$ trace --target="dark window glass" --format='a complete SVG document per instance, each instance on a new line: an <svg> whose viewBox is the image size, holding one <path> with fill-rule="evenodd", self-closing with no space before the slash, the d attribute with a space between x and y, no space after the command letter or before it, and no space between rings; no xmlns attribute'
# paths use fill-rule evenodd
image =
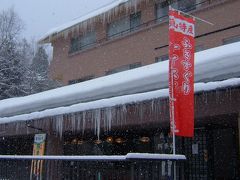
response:
<svg viewBox="0 0 240 180"><path fill-rule="evenodd" d="M178 9L186 12L189 11L196 9L196 0L178 0L177 5L178 3L177 7L178 5Z"/></svg>
<svg viewBox="0 0 240 180"><path fill-rule="evenodd" d="M204 48L205 50L204 45L199 45L195 47L195 52L199 52L204 50Z"/></svg>
<svg viewBox="0 0 240 180"><path fill-rule="evenodd" d="M155 58L155 62L161 62L169 59L169 58L168 54L164 55L163 55Z"/></svg>
<svg viewBox="0 0 240 180"><path fill-rule="evenodd" d="M240 40L240 36L235 36L233 37L228 38L224 39L223 38L223 43L224 45L236 42L239 42Z"/></svg>
<svg viewBox="0 0 240 180"><path fill-rule="evenodd" d="M124 71L136 68L141 67L141 62L137 62L137 63L130 64L121 66L110 70L106 72L106 75L108 75Z"/></svg>
<svg viewBox="0 0 240 180"><path fill-rule="evenodd" d="M156 10L155 9L156 19L159 21L161 21L168 17L169 4L168 1L166 1L156 4L155 8Z"/></svg>
<svg viewBox="0 0 240 180"><path fill-rule="evenodd" d="M136 30L141 23L141 12L137 12L139 13L131 14L130 16L124 17L115 21L112 22L108 24L107 30L107 34L108 38L111 38L120 36L129 32L129 31L133 31Z"/></svg>
<svg viewBox="0 0 240 180"><path fill-rule="evenodd" d="M131 31L132 31L138 28L141 23L141 12L137 12L139 13L131 14L130 17L130 27Z"/></svg>
<svg viewBox="0 0 240 180"><path fill-rule="evenodd" d="M94 31L90 31L92 32L88 32L82 35L71 39L70 53L85 49L92 46L94 43L95 45L96 39L96 32Z"/></svg>
<svg viewBox="0 0 240 180"><path fill-rule="evenodd" d="M130 22L129 17L126 17L122 18L118 20L114 21L109 24L108 23L107 34L108 38L117 37L115 36L119 36L123 33L128 31L126 30L129 30L130 26Z"/></svg>
<svg viewBox="0 0 240 180"><path fill-rule="evenodd" d="M93 75L88 75L90 76L86 76L79 79L69 80L68 84L74 84L82 82L93 79L95 76Z"/></svg>

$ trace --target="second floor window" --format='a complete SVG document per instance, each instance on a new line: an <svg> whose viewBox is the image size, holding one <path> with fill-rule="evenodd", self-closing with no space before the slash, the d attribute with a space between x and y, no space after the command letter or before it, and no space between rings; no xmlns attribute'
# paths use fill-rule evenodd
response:
<svg viewBox="0 0 240 180"><path fill-rule="evenodd" d="M178 0L177 5L178 3L178 9L186 12L196 9L196 5L200 3L201 0Z"/></svg>
<svg viewBox="0 0 240 180"><path fill-rule="evenodd" d="M223 39L223 45L230 44L231 43L240 42L240 34L239 36L235 36L228 38Z"/></svg>
<svg viewBox="0 0 240 180"><path fill-rule="evenodd" d="M106 74L107 75L108 75L124 71L137 68L140 67L141 67L142 63L141 65L141 62L136 62L136 63L125 65L112 69L107 71Z"/></svg>
<svg viewBox="0 0 240 180"><path fill-rule="evenodd" d="M96 32L94 31L90 31L92 32L88 32L82 35L71 39L71 43L70 52L71 53L81 50L85 49L92 46L96 41Z"/></svg>
<svg viewBox="0 0 240 180"><path fill-rule="evenodd" d="M86 76L79 79L69 80L68 84L71 85L69 84L74 84L82 82L93 79L95 76L93 75L88 75L90 76Z"/></svg>
<svg viewBox="0 0 240 180"><path fill-rule="evenodd" d="M121 35L134 30L140 25L141 21L141 12L137 12L139 13L131 14L130 16L121 18L121 19L114 21L109 24L108 23L107 34L108 38L112 38L117 36L121 36Z"/></svg>
<svg viewBox="0 0 240 180"><path fill-rule="evenodd" d="M166 1L156 4L155 8L155 12L157 21L161 21L166 18L168 17L169 3L168 1Z"/></svg>
<svg viewBox="0 0 240 180"><path fill-rule="evenodd" d="M195 52L199 52L204 50L205 49L204 45L198 45L196 46L195 47Z"/></svg>
<svg viewBox="0 0 240 180"><path fill-rule="evenodd" d="M169 59L169 58L168 54L166 54L155 58L155 62L157 62L155 63L165 61Z"/></svg>
<svg viewBox="0 0 240 180"><path fill-rule="evenodd" d="M156 19L159 21L161 21L168 17L169 4L170 5L174 8L177 9L184 11L189 11L195 9L196 9L197 4L199 6L203 0L164 0L166 1L161 1L155 5L155 9Z"/></svg>

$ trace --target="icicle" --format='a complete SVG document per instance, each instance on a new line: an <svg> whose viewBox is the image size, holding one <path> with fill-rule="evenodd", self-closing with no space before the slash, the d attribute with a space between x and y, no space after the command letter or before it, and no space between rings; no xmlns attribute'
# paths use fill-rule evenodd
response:
<svg viewBox="0 0 240 180"><path fill-rule="evenodd" d="M229 92L229 99L231 102L232 98L232 89L230 87Z"/></svg>
<svg viewBox="0 0 240 180"><path fill-rule="evenodd" d="M103 109L103 114L101 114L101 117L103 117L103 126L104 132L107 131L108 131L107 122L106 109Z"/></svg>
<svg viewBox="0 0 240 180"><path fill-rule="evenodd" d="M75 132L76 123L75 118L75 114L73 113L68 116L70 116L71 126L72 132Z"/></svg>
<svg viewBox="0 0 240 180"><path fill-rule="evenodd" d="M112 118L111 109L112 108L107 107L105 110L105 118L107 122L106 124L107 128L107 131L111 130L110 129L110 122Z"/></svg>
<svg viewBox="0 0 240 180"><path fill-rule="evenodd" d="M16 123L16 127L15 131L18 135L19 133L19 129L22 127L18 127L22 124L20 123Z"/></svg>
<svg viewBox="0 0 240 180"><path fill-rule="evenodd" d="M63 36L66 40L67 39L69 34L70 29L66 29L63 33L64 33Z"/></svg>
<svg viewBox="0 0 240 180"><path fill-rule="evenodd" d="M95 111L97 110L93 110L92 113L92 125L94 122L94 134L97 134L97 123L96 119L95 115L96 117L96 112Z"/></svg>
<svg viewBox="0 0 240 180"><path fill-rule="evenodd" d="M152 99L151 102L151 109L153 112L154 106L154 99Z"/></svg>
<svg viewBox="0 0 240 180"><path fill-rule="evenodd" d="M122 107L122 114L121 112L122 116L122 123L126 124L127 116L127 111L126 104L123 104Z"/></svg>
<svg viewBox="0 0 240 180"><path fill-rule="evenodd" d="M94 114L95 128L94 127L95 131L96 135L97 134L98 139L99 141L100 133L100 128L101 114L101 110L100 109L96 109L95 111L94 109Z"/></svg>
<svg viewBox="0 0 240 180"><path fill-rule="evenodd" d="M81 128L81 114L80 113L76 113L75 115L76 119L76 130L79 132Z"/></svg>
<svg viewBox="0 0 240 180"><path fill-rule="evenodd" d="M85 127L86 123L85 125L86 119L85 120L86 114L86 112L84 110L82 113L82 123L83 121L82 130L82 135L84 135Z"/></svg>
<svg viewBox="0 0 240 180"><path fill-rule="evenodd" d="M60 137L61 138L62 138L63 126L63 115L60 115L56 116L55 122L56 126L56 130Z"/></svg>

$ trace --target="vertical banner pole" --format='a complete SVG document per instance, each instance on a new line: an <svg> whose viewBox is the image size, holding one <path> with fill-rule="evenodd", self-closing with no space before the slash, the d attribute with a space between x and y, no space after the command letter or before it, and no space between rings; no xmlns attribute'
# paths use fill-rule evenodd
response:
<svg viewBox="0 0 240 180"><path fill-rule="evenodd" d="M172 123L172 127L171 125L172 131L173 146L173 154L176 154L176 150L175 137L175 125L174 110L174 104L175 98L174 100L173 86L172 87L172 91L170 100L171 102L171 109ZM172 73L171 78L172 84L174 83L173 80L173 72L170 73Z"/></svg>
<svg viewBox="0 0 240 180"><path fill-rule="evenodd" d="M174 79L173 75L174 76L172 68L172 61L170 61L171 56L170 55L169 57L169 64L170 62L169 69L171 77L171 92L169 100L171 105L170 117L171 119L170 118L171 124L172 138L173 148L173 152L172 152L175 156L176 152L176 147L175 132L175 128L176 128L175 124L174 107L175 98L174 97ZM174 170L173 168L173 179L176 180L176 161L174 161L173 166ZM169 6L169 10L171 10L171 6ZM169 47L171 48L170 44L169 42ZM170 54L170 53L169 51L169 56Z"/></svg>
<svg viewBox="0 0 240 180"><path fill-rule="evenodd" d="M172 127L172 131L173 147L173 153L175 156L176 152L176 148L175 133L175 125L174 110L174 102L175 100L173 90L173 82L174 84L173 77L173 73L171 70L172 75L171 73L172 88L171 99L170 98L172 109L172 113L171 111L172 115L172 125L171 129ZM176 180L176 161L174 161L174 173L173 171L174 176L174 180Z"/></svg>
<svg viewBox="0 0 240 180"><path fill-rule="evenodd" d="M178 136L193 137L194 125L194 85L193 87L194 79L194 24L195 20L191 18L181 15L180 12L169 7L169 106L170 122L173 145L173 154L176 155L176 135ZM176 161L174 161L174 180L176 179Z"/></svg>

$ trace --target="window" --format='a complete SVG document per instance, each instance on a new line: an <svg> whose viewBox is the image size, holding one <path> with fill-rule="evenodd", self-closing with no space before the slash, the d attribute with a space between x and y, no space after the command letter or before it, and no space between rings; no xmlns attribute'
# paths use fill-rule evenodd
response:
<svg viewBox="0 0 240 180"><path fill-rule="evenodd" d="M131 31L136 30L141 23L141 12L137 12L139 13L131 14L130 17L130 29Z"/></svg>
<svg viewBox="0 0 240 180"><path fill-rule="evenodd" d="M163 20L168 17L168 13L169 7L170 4L173 8L178 9L184 11L189 11L195 9L196 9L196 5L198 4L198 6L200 5L202 0L165 0L167 1L160 2L155 5L156 19L161 22Z"/></svg>
<svg viewBox="0 0 240 180"><path fill-rule="evenodd" d="M108 38L112 38L117 36L121 36L123 34L134 30L140 25L141 21L141 12L137 12L139 13L131 14L130 16L122 18L118 20L114 21L109 24L108 23L107 34Z"/></svg>
<svg viewBox="0 0 240 180"><path fill-rule="evenodd" d="M236 36L228 38L223 39L223 43L224 45L236 42L239 42L240 40L240 35L238 36Z"/></svg>
<svg viewBox="0 0 240 180"><path fill-rule="evenodd" d="M166 1L156 4L155 9L156 14L156 18L158 21L162 21L164 19L168 17L169 4L168 1Z"/></svg>
<svg viewBox="0 0 240 180"><path fill-rule="evenodd" d="M110 70L106 72L106 75L108 75L124 71L136 68L141 67L141 62L137 62L137 63L130 64L121 66Z"/></svg>
<svg viewBox="0 0 240 180"><path fill-rule="evenodd" d="M73 80L69 80L68 84L74 84L82 82L93 79L95 76L93 75L88 75L90 76L86 76L82 78Z"/></svg>
<svg viewBox="0 0 240 180"><path fill-rule="evenodd" d="M168 54L164 55L163 55L155 58L155 62L161 62L169 59L169 58Z"/></svg>
<svg viewBox="0 0 240 180"><path fill-rule="evenodd" d="M85 49L93 45L96 41L96 32L94 31L90 31L92 32L86 32L88 33L81 35L83 36L79 36L75 38L73 38L71 40L71 44L70 53Z"/></svg>
<svg viewBox="0 0 240 180"><path fill-rule="evenodd" d="M199 46L195 46L195 52L199 52L204 50L205 49L204 45L197 45Z"/></svg>
<svg viewBox="0 0 240 180"><path fill-rule="evenodd" d="M196 0L182 0L178 0L177 5L178 3L178 9L186 12L189 11L196 9ZM198 1L200 0L197 0Z"/></svg>

